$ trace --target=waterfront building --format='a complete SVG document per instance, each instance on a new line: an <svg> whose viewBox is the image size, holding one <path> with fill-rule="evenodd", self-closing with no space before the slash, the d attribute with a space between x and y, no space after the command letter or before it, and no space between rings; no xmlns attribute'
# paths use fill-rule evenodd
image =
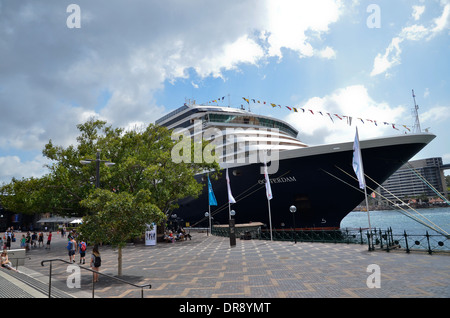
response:
<svg viewBox="0 0 450 318"><path fill-rule="evenodd" d="M395 196L403 200L424 197L436 197L437 195L431 187L425 183L422 179L423 178L439 192L446 197L448 196L447 188L444 173L444 166L442 160L439 156L435 158L429 158L420 160L410 161L399 169L382 184L381 192L382 196L391 200L396 201Z"/></svg>

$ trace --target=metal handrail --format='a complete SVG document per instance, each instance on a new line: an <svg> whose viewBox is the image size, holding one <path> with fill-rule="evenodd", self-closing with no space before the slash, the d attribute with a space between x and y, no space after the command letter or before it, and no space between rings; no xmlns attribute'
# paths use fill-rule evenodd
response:
<svg viewBox="0 0 450 318"><path fill-rule="evenodd" d="M93 272L93 274L99 274L121 282L127 284L131 285L137 288L141 288L141 298L143 298L144 294L143 289L148 286L150 290L151 288L151 284L135 285L137 284L132 283L116 277L93 270L89 268L78 265L76 265L82 269ZM49 289L48 296L50 299L51 295L51 288L52 266L52 262L54 261L58 261L72 265L74 264L72 263L62 259L47 259L49 260L45 260L41 261L41 266L44 266L44 263L49 262L50 262L49 279ZM93 279L92 284L92 298L94 298L94 291L95 283Z"/></svg>

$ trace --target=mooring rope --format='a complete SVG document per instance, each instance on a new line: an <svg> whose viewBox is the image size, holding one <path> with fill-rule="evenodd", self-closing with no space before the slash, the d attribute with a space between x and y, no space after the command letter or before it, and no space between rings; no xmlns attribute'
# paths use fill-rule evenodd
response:
<svg viewBox="0 0 450 318"><path fill-rule="evenodd" d="M409 169L422 181L442 199L448 204L450 205L450 202L432 185L416 170L412 167L412 165L408 162Z"/></svg>
<svg viewBox="0 0 450 318"><path fill-rule="evenodd" d="M420 216L432 224L432 225L428 224L422 220L421 220L414 215L410 212L406 210L399 206L396 206L400 209L405 212L409 214L409 215L403 214L407 216L421 224L441 234L448 236L449 234L444 230L436 224L421 214L416 210L413 208L409 206L408 207L415 212ZM388 190L381 185L366 174L364 175L373 182L379 187L387 192L393 196L398 200L404 204L406 204L405 202L393 194ZM384 199L393 204L395 204L395 203L380 193L371 188L367 186L372 192L374 192ZM357 181L356 177L350 174L341 168L337 166L335 166L336 168L340 170L353 179ZM362 192L359 188L358 190Z"/></svg>

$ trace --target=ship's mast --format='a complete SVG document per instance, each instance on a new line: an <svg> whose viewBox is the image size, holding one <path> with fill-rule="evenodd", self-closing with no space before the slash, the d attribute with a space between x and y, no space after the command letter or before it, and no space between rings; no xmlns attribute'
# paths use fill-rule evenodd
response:
<svg viewBox="0 0 450 318"><path fill-rule="evenodd" d="M413 114L415 118L415 124L414 122L413 132L416 133L421 133L421 129L420 124L418 112L419 107L416 103L415 97L414 90L412 90L412 96L414 101L414 105Z"/></svg>

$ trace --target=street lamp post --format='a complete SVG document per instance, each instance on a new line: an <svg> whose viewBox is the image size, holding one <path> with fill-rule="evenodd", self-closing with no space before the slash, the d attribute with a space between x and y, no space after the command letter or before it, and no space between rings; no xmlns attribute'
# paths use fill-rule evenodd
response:
<svg viewBox="0 0 450 318"><path fill-rule="evenodd" d="M292 213L293 219L293 226L294 224L293 233L295 245L297 242L295 232L296 225L295 224L295 219L294 215L297 210L296 206L292 205L290 208L290 212Z"/></svg>
<svg viewBox="0 0 450 318"><path fill-rule="evenodd" d="M80 160L80 163L84 165L90 164L93 162L97 163L96 164L96 183L95 181L96 188L100 188L100 163L103 162L108 167L114 166L116 164L115 163L108 161L104 160L100 160L100 151L98 148L96 158L95 160L92 159Z"/></svg>
<svg viewBox="0 0 450 318"><path fill-rule="evenodd" d="M207 230L207 236L209 236L209 232L211 231L211 221L210 214L209 212L205 212L205 217L208 217L209 219L209 226Z"/></svg>

